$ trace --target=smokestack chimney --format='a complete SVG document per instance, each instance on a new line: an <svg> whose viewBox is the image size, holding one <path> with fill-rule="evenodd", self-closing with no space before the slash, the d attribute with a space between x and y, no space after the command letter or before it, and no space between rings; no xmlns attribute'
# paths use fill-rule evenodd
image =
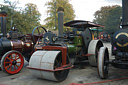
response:
<svg viewBox="0 0 128 85"><path fill-rule="evenodd" d="M58 9L58 32L59 40L63 41L63 23L64 11L63 13L64 9L61 7L59 8Z"/></svg>
<svg viewBox="0 0 128 85"><path fill-rule="evenodd" d="M122 25L123 29L127 29L126 28L128 29L128 0L122 0Z"/></svg>
<svg viewBox="0 0 128 85"><path fill-rule="evenodd" d="M2 38L6 38L6 21L7 13L5 11L1 11L3 12L0 12L1 24L1 28Z"/></svg>

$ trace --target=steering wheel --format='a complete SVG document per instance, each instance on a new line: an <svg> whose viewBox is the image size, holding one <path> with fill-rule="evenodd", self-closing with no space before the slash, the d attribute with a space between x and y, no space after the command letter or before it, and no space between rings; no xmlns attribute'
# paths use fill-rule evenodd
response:
<svg viewBox="0 0 128 85"><path fill-rule="evenodd" d="M47 32L47 30L43 27L42 26L38 26L33 29L33 31L32 31L32 39L33 39L34 45L39 38L42 38L44 34L44 32ZM36 34L33 33L37 32ZM42 29L39 29L39 28L42 28ZM42 29L44 29L42 30ZM38 37L36 38L36 37Z"/></svg>

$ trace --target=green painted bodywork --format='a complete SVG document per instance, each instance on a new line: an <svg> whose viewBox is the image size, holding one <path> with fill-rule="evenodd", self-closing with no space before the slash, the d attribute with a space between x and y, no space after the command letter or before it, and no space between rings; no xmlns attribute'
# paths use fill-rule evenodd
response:
<svg viewBox="0 0 128 85"><path fill-rule="evenodd" d="M77 54L77 51L78 53L81 49L82 44L83 46L82 37L80 36L75 36L72 42L73 43L67 43L68 48L68 52L69 56L71 54Z"/></svg>

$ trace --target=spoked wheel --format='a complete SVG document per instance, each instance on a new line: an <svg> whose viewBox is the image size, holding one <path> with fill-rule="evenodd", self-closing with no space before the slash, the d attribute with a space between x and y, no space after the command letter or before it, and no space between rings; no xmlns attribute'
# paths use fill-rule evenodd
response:
<svg viewBox="0 0 128 85"><path fill-rule="evenodd" d="M22 55L22 54L17 51L10 51L6 53L5 53L2 58L1 61L1 67L3 71L9 74L15 74L19 72L20 72L23 67L24 63L24 59Z"/></svg>
<svg viewBox="0 0 128 85"><path fill-rule="evenodd" d="M41 26L38 26L34 28L32 32L32 37L34 44L35 44L38 39L38 38L42 38L44 33L48 31L43 27ZM40 29L39 30L39 28L40 28Z"/></svg>
<svg viewBox="0 0 128 85"><path fill-rule="evenodd" d="M101 47L99 51L98 60L98 74L100 78L106 79L108 76L108 70L109 60L109 56L108 49L105 47Z"/></svg>
<svg viewBox="0 0 128 85"><path fill-rule="evenodd" d="M88 50L88 54L92 54L88 57L89 63L92 67L93 66L97 66L97 59L100 47L103 47L103 43L99 40L92 40L89 44Z"/></svg>
<svg viewBox="0 0 128 85"><path fill-rule="evenodd" d="M34 52L30 59L29 66L33 68L44 69L42 70L30 69L30 72L35 76L39 78L41 78L55 81L60 82L66 79L69 72L69 69L65 70L57 71L52 71L54 70L62 65L62 59L61 52L59 51L37 51L35 52ZM35 62L37 63L33 63L33 61Z"/></svg>

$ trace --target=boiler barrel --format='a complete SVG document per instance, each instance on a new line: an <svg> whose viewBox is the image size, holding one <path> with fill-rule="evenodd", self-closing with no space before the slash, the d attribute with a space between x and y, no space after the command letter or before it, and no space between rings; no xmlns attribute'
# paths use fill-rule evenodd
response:
<svg viewBox="0 0 128 85"><path fill-rule="evenodd" d="M33 43L32 42L28 42L26 43L20 40L12 40L4 39L0 39L0 56L4 56L2 55L11 50L15 50L21 52L27 53L31 53L33 48Z"/></svg>
<svg viewBox="0 0 128 85"><path fill-rule="evenodd" d="M15 40L17 41L11 41L13 51L14 50L16 50L20 52L31 53L33 48L33 43L32 42L28 42L26 43L20 40Z"/></svg>

